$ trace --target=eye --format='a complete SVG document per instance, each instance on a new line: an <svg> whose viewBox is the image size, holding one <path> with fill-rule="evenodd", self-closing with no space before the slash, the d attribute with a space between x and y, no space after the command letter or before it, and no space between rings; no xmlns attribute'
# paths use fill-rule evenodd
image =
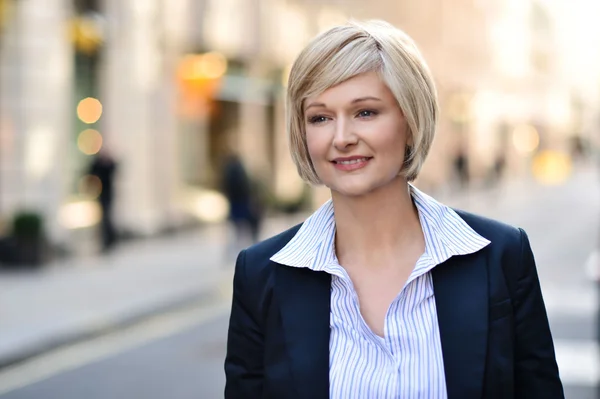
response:
<svg viewBox="0 0 600 399"><path fill-rule="evenodd" d="M374 116L377 115L377 112L372 110L362 110L356 115L360 118L369 118Z"/></svg>
<svg viewBox="0 0 600 399"><path fill-rule="evenodd" d="M324 116L320 115L316 115L308 118L308 123L313 124L319 124L324 122L327 121L328 118Z"/></svg>

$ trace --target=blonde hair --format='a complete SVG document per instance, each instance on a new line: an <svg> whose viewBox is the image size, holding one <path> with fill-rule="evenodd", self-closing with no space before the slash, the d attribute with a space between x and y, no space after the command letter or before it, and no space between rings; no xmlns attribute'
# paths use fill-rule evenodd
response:
<svg viewBox="0 0 600 399"><path fill-rule="evenodd" d="M413 181L417 176L426 158L434 138L438 113L437 95L433 79L428 67L413 40L402 31L383 21L374 20L363 22L352 21L344 25L335 27L319 35L308 44L296 59L290 72L286 103L286 120L290 143L291 154L300 175L306 181L313 184L321 184L312 163L307 148L303 105L306 98L320 94L326 90L359 74L376 71L394 95L406 119L410 134L402 173L408 181Z"/></svg>

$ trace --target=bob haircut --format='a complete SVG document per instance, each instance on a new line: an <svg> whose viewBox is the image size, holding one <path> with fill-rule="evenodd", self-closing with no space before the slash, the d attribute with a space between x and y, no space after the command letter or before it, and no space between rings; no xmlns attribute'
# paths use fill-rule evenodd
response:
<svg viewBox="0 0 600 399"><path fill-rule="evenodd" d="M435 133L438 111L437 94L432 76L426 63L413 40L402 31L383 21L374 20L362 22L353 21L321 33L306 46L296 59L290 71L286 103L286 121L292 158L302 179L312 184L321 184L313 166L307 147L305 126L304 101L309 97L315 96L359 74L376 71L395 97L407 122L409 130L408 144L405 155L404 165L400 173L409 181L415 180L429 152Z"/></svg>

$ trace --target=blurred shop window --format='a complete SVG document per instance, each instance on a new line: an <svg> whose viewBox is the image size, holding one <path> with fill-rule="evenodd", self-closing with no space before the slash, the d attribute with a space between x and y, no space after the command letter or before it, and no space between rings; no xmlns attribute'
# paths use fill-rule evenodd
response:
<svg viewBox="0 0 600 399"><path fill-rule="evenodd" d="M97 93L98 79L98 69L104 37L102 18L98 10L97 0L76 0L76 13L70 24L70 36L74 49L75 61L76 89L79 97L77 101L88 96L95 97Z"/></svg>
<svg viewBox="0 0 600 399"><path fill-rule="evenodd" d="M100 0L74 0L75 13L70 22L69 30L74 56L74 79L75 95L73 99L72 110L73 124L74 128L71 136L73 144L70 156L76 169L76 175L86 168L90 161L90 157L96 154L102 146L102 132L99 128L99 121L102 115L102 103L99 97L99 80L101 59L105 35L103 17L100 11ZM73 181L72 191L78 192L77 181Z"/></svg>
<svg viewBox="0 0 600 399"><path fill-rule="evenodd" d="M220 98L223 82L229 76L234 74L241 77L245 72L245 66L242 62L232 59L228 59L220 53L211 51L199 51L185 56L180 60L177 73L177 79L179 83L180 97L179 114L185 127L182 131L180 154L184 181L189 185L196 186L206 186L216 188L221 174L222 165L231 143L236 141L239 128L239 103L230 99L225 100Z"/></svg>

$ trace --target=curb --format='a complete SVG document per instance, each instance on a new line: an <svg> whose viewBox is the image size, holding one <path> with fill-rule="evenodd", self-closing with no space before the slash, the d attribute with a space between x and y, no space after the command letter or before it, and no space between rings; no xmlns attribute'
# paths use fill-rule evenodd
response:
<svg viewBox="0 0 600 399"><path fill-rule="evenodd" d="M223 295L222 289L216 284L211 284L195 292L186 293L158 303L142 306L128 311L124 311L107 321L91 323L74 328L69 332L55 334L30 345L25 345L21 348L0 357L0 372L10 367L15 366L28 360L55 350L96 338L107 334L136 324L149 318L172 312L179 309Z"/></svg>

